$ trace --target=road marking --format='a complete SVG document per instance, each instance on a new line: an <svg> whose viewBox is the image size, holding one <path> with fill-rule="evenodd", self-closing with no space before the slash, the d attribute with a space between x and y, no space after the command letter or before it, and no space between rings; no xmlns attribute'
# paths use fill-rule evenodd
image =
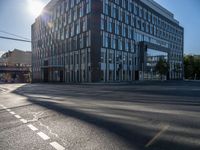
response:
<svg viewBox="0 0 200 150"><path fill-rule="evenodd" d="M22 116L16 115L15 116L16 118L20 119L21 117Z"/></svg>
<svg viewBox="0 0 200 150"><path fill-rule="evenodd" d="M12 111L9 113L15 115L16 113Z"/></svg>
<svg viewBox="0 0 200 150"><path fill-rule="evenodd" d="M63 146L56 142L51 142L50 145L51 145L57 150L65 150L65 148Z"/></svg>
<svg viewBox="0 0 200 150"><path fill-rule="evenodd" d="M21 122L26 123L27 123L27 120L23 119L20 119Z"/></svg>
<svg viewBox="0 0 200 150"><path fill-rule="evenodd" d="M8 108L2 105L3 108L6 109Z"/></svg>
<svg viewBox="0 0 200 150"><path fill-rule="evenodd" d="M11 110L10 109L6 109L6 111L10 112Z"/></svg>
<svg viewBox="0 0 200 150"><path fill-rule="evenodd" d="M45 134L43 132L39 132L37 133L43 140L47 140L51 138L49 137Z"/></svg>
<svg viewBox="0 0 200 150"><path fill-rule="evenodd" d="M148 147L155 142L155 140L159 138L160 135L166 131L169 127L169 125L165 125L161 130L161 131L156 134L145 146L146 147Z"/></svg>
<svg viewBox="0 0 200 150"><path fill-rule="evenodd" d="M30 124L28 125L27 125L31 130L35 131L39 130L31 124Z"/></svg>

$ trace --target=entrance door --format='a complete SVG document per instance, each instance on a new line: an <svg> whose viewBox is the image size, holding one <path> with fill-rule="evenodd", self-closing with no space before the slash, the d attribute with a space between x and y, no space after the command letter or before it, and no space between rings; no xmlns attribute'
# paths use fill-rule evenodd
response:
<svg viewBox="0 0 200 150"><path fill-rule="evenodd" d="M139 71L135 71L135 80L139 80Z"/></svg>
<svg viewBox="0 0 200 150"><path fill-rule="evenodd" d="M44 71L44 79L43 77L44 81L44 82L48 82L49 81L48 76L49 76L49 72L47 68L45 68Z"/></svg>
<svg viewBox="0 0 200 150"><path fill-rule="evenodd" d="M63 76L64 78L63 71L64 70L61 70L60 73L60 82L63 82Z"/></svg>

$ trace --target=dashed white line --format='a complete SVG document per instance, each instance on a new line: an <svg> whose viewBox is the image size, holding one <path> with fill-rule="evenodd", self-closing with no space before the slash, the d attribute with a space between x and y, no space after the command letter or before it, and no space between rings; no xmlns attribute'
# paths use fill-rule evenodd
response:
<svg viewBox="0 0 200 150"><path fill-rule="evenodd" d="M42 132L38 132L37 134L44 140L47 140L51 138Z"/></svg>
<svg viewBox="0 0 200 150"><path fill-rule="evenodd" d="M15 115L16 113L12 111L8 113Z"/></svg>
<svg viewBox="0 0 200 150"><path fill-rule="evenodd" d="M28 121L24 119L20 119L22 117L18 115L17 116L15 112L11 111L11 109L9 109L3 105L0 105L2 108L6 109L6 111L7 111L11 114L12 114L17 118L21 120L20 121L24 123L27 123ZM63 146L56 142L52 142L49 144L57 150L65 150L65 148ZM44 140L47 140L51 138L42 132L38 132L37 134ZM27 125L31 130L36 131L38 130L36 127L31 124L30 124L28 125Z"/></svg>
<svg viewBox="0 0 200 150"><path fill-rule="evenodd" d="M11 110L10 109L6 109L6 111L10 112Z"/></svg>
<svg viewBox="0 0 200 150"><path fill-rule="evenodd" d="M27 123L27 120L23 119L20 119L21 122L26 123Z"/></svg>
<svg viewBox="0 0 200 150"><path fill-rule="evenodd" d="M21 117L22 116L16 115L15 116L16 118L20 119Z"/></svg>
<svg viewBox="0 0 200 150"><path fill-rule="evenodd" d="M3 108L6 109L8 108L2 105Z"/></svg>
<svg viewBox="0 0 200 150"><path fill-rule="evenodd" d="M56 142L51 142L50 145L51 145L57 150L65 150L65 148L63 146Z"/></svg>
<svg viewBox="0 0 200 150"><path fill-rule="evenodd" d="M30 124L28 125L27 125L31 130L35 131L39 130L31 124Z"/></svg>

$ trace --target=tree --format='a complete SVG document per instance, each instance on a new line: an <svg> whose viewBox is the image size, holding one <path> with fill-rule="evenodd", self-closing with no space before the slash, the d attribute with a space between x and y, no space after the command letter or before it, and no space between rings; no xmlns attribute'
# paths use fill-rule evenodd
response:
<svg viewBox="0 0 200 150"><path fill-rule="evenodd" d="M159 59L159 60L156 65L155 68L156 72L158 72L161 78L162 81L162 76L165 75L166 76L169 70L169 66L166 60L162 59Z"/></svg>
<svg viewBox="0 0 200 150"><path fill-rule="evenodd" d="M185 79L200 79L200 56L196 55L197 56L187 55L185 56L184 57L184 71Z"/></svg>

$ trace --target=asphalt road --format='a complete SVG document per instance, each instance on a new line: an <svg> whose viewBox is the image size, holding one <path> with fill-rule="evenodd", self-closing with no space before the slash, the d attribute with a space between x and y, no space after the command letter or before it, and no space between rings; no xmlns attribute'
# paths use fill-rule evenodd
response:
<svg viewBox="0 0 200 150"><path fill-rule="evenodd" d="M0 150L64 150L136 150L200 150L200 82L140 82L132 85L117 85L113 84L109 85L97 84L68 85L50 84L0 84Z"/></svg>

